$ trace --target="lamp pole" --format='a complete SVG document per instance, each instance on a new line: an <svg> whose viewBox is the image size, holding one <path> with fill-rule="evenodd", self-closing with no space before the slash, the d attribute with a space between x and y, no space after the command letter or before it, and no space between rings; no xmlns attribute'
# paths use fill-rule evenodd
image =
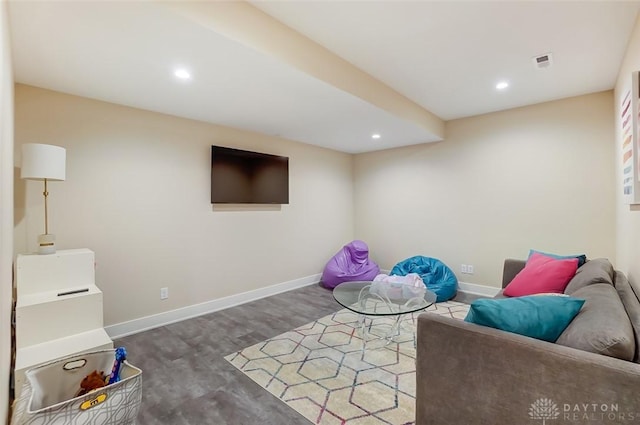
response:
<svg viewBox="0 0 640 425"><path fill-rule="evenodd" d="M48 179L44 178L44 190L43 194L44 198L44 207L45 227L45 233L43 234L48 234L48 207L47 203L48 193L49 195L47 188L47 180Z"/></svg>

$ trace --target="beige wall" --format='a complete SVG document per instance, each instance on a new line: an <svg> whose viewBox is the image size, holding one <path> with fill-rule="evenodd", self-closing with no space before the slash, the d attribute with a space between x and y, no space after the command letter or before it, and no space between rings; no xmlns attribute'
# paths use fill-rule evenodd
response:
<svg viewBox="0 0 640 425"><path fill-rule="evenodd" d="M621 98L630 84L631 72L640 71L640 16L639 16L630 40L625 58L622 62L614 94L615 102L615 121L616 171L615 192L617 196L615 200L617 232L617 256L619 268L628 275L629 279L638 284L640 283L640 264L638 260L640 254L640 206L631 206L623 204L621 191L622 183L622 171L621 160L622 150L620 141L622 132L620 119L621 113L620 108Z"/></svg>
<svg viewBox="0 0 640 425"><path fill-rule="evenodd" d="M13 163L13 82L6 3L1 1L0 6L0 211L0 356L0 424L7 423L9 392L9 385L11 350L11 336L12 280L13 243L13 176L14 172Z"/></svg>
<svg viewBox="0 0 640 425"><path fill-rule="evenodd" d="M355 159L355 191L356 237L369 242L373 258L384 268L390 268L398 261L413 255L423 255L440 258L454 270L460 281L499 287L504 257L525 258L530 248L559 253L585 253L590 257L607 257L614 261L614 226L613 99L611 91L447 122L445 142L357 155ZM459 274L461 263L474 265L474 275Z"/></svg>
<svg viewBox="0 0 640 425"><path fill-rule="evenodd" d="M106 324L114 324L320 273L326 261L345 243L353 238L353 198L352 160L350 155L267 136L58 93L16 84L16 155L20 144L30 142L57 144L67 148L67 181L50 183L50 229L56 234L60 248L87 247L95 251L97 263L96 280L104 295ZM210 201L210 145L215 144L290 156L290 204L274 209L213 210ZM17 181L15 190L24 197L16 203L15 249L17 253L35 250L36 239L43 226L41 183ZM170 298L164 302L159 299L159 288L169 286Z"/></svg>

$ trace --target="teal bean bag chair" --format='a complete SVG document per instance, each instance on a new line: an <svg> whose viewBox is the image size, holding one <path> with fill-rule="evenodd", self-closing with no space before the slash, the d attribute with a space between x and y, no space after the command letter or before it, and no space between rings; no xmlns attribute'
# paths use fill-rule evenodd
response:
<svg viewBox="0 0 640 425"><path fill-rule="evenodd" d="M434 292L437 296L437 302L443 302L451 299L456 295L458 284L457 278L450 268L441 261L437 259L423 256L415 256L397 263L393 268L390 273L392 275L404 276L410 273L416 273L421 277L428 290Z"/></svg>

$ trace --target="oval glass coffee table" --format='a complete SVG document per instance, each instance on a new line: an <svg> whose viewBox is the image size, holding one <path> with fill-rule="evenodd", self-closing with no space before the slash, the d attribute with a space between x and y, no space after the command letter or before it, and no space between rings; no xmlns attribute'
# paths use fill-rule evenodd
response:
<svg viewBox="0 0 640 425"><path fill-rule="evenodd" d="M361 330L364 351L369 335L367 331L366 318L392 317L394 319L390 329L387 333L381 336L373 334L379 339L386 339L388 345L400 332L400 324L404 315L423 310L435 303L437 298L436 294L425 288L417 288L407 285L394 284L383 282L359 281L341 283L333 289L333 297L340 305L358 314L358 325Z"/></svg>

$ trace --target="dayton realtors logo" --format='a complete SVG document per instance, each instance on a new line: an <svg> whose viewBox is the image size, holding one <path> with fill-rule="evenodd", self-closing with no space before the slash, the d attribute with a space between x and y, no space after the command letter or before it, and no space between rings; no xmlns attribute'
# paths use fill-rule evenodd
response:
<svg viewBox="0 0 640 425"><path fill-rule="evenodd" d="M546 398L541 398L532 403L529 409L529 417L533 420L542 420L542 425L547 425L547 421L560 419L566 421L579 422L597 421L598 423L609 422L615 423L640 421L640 413L634 412L621 412L617 403L613 404L600 403L573 403L575 404L564 403L560 408L552 399Z"/></svg>

